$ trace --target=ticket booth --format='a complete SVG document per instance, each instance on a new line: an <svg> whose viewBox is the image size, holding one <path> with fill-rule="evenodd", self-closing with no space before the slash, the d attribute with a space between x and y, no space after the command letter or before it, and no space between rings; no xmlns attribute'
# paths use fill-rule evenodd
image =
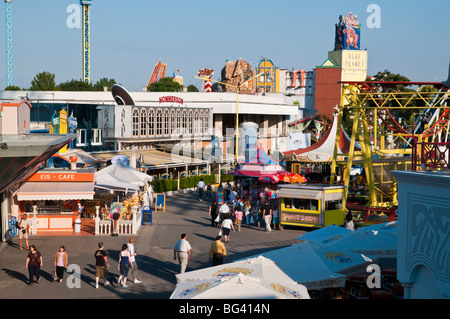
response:
<svg viewBox="0 0 450 319"><path fill-rule="evenodd" d="M334 224L342 227L345 223L345 208L343 205L343 198L345 186L335 185L305 185L283 184L278 186L277 196L279 200L280 225L288 225L319 228Z"/></svg>

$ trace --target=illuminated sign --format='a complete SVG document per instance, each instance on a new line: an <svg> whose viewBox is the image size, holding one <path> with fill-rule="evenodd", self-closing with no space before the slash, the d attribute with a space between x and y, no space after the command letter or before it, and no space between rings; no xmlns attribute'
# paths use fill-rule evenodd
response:
<svg viewBox="0 0 450 319"><path fill-rule="evenodd" d="M184 99L173 96L164 96L159 98L159 103L176 103L183 104L183 100Z"/></svg>

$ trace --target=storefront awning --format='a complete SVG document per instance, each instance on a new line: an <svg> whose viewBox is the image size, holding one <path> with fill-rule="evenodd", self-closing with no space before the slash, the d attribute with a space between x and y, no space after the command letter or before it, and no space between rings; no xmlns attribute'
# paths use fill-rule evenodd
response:
<svg viewBox="0 0 450 319"><path fill-rule="evenodd" d="M26 182L19 190L17 194L17 200L21 201L30 200L92 200L94 197L94 182L60 182L56 183L42 182Z"/></svg>
<svg viewBox="0 0 450 319"><path fill-rule="evenodd" d="M277 193L277 197L280 198L291 198L312 199L320 199L321 197L321 191L319 190L308 190L304 189L286 188L281 188Z"/></svg>

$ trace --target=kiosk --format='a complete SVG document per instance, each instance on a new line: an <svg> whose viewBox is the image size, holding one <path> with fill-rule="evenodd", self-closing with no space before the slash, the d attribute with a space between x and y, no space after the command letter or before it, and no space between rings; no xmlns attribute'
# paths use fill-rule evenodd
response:
<svg viewBox="0 0 450 319"><path fill-rule="evenodd" d="M338 185L334 186L328 185L301 185L283 184L278 186L277 196L279 199L280 225L289 225L321 228L333 224L341 226L345 225L345 209L343 205L343 197L346 187Z"/></svg>

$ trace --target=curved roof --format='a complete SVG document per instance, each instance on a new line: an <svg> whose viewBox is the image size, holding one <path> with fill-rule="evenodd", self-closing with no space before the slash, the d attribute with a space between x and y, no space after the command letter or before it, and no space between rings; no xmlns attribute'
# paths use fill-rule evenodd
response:
<svg viewBox="0 0 450 319"><path fill-rule="evenodd" d="M331 162L334 154L334 148L337 132L337 122L338 116L334 113L332 124L322 138L316 143L306 148L304 148L283 152L283 156L290 157L294 160L302 162ZM347 154L350 148L350 137L346 133L342 125L339 134L339 147L338 154ZM360 150L359 146L355 144L355 150Z"/></svg>

